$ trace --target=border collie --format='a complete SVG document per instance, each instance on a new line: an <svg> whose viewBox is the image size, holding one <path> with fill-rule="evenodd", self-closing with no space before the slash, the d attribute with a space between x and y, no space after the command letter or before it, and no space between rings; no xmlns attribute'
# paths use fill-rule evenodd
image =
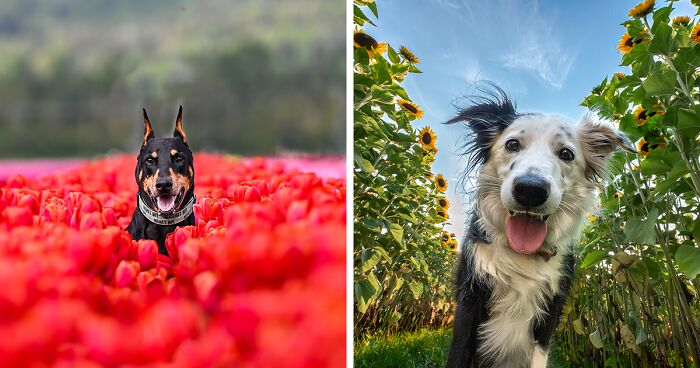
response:
<svg viewBox="0 0 700 368"><path fill-rule="evenodd" d="M485 96L471 100L472 105L462 109L448 124L463 122L469 129L466 145L470 158L466 176L476 169L475 200L468 231L462 243L456 275L457 304L447 367L546 367L550 340L557 324L571 285L574 271L574 248L586 219L586 213L594 208L596 180L604 173L608 157L618 147L630 152L636 152L634 145L609 122L597 119L592 113L586 114L577 126L558 116L516 113L515 106L502 89L493 86L494 90Z"/></svg>

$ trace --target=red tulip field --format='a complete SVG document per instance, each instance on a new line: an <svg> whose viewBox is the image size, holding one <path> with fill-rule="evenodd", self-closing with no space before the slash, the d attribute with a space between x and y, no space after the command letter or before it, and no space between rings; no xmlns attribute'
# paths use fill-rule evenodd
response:
<svg viewBox="0 0 700 368"><path fill-rule="evenodd" d="M234 159L222 155L195 154L196 226L180 227L165 240L170 257L159 255L156 242L148 240L134 241L125 230L136 207L135 155L122 155L76 164L48 175L0 176L0 367L36 366L79 367L120 366L217 367L340 367L345 365L346 302L345 263L346 188L343 159Z"/></svg>

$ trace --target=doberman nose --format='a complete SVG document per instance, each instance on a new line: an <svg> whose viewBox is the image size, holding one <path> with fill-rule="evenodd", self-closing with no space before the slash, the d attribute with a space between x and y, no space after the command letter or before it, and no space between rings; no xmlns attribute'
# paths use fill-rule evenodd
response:
<svg viewBox="0 0 700 368"><path fill-rule="evenodd" d="M171 178L169 177L159 177L156 181L156 189L157 189L159 193L169 193L173 187L173 183Z"/></svg>
<svg viewBox="0 0 700 368"><path fill-rule="evenodd" d="M521 205L527 208L532 208L537 207L545 203L549 195L550 185L545 179L537 176L527 175L517 177L514 181L513 194L516 201Z"/></svg>

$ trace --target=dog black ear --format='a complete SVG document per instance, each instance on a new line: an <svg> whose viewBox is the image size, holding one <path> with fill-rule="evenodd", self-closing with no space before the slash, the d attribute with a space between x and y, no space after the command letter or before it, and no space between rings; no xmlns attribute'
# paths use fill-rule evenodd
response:
<svg viewBox="0 0 700 368"><path fill-rule="evenodd" d="M173 135L175 137L180 137L183 141L186 145L187 144L187 140L186 135L182 127L182 106L179 107L178 116L177 114L175 129Z"/></svg>
<svg viewBox="0 0 700 368"><path fill-rule="evenodd" d="M145 127L144 131L143 146L147 145L148 140L152 139L156 136L155 135L153 130L149 119L145 108L143 108L144 125Z"/></svg>
<svg viewBox="0 0 700 368"><path fill-rule="evenodd" d="M467 98L471 105L464 108L458 108L458 115L445 123L448 124L462 122L471 130L467 135L464 146L466 153L470 155L466 170L469 172L477 166L486 162L489 157L489 152L497 136L511 124L518 116L515 105L503 90L494 84L489 84L491 89L480 89L484 96L473 96Z"/></svg>
<svg viewBox="0 0 700 368"><path fill-rule="evenodd" d="M621 148L628 152L637 153L635 146L624 134L618 131L610 121L599 119L596 114L589 112L583 117L578 125L578 134L583 150L583 154L586 164L585 176L590 180L594 180L603 176L606 171L607 160L612 152L617 148Z"/></svg>

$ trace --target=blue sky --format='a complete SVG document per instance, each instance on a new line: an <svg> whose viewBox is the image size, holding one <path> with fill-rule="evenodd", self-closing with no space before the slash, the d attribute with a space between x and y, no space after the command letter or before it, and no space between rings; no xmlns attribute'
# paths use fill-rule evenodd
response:
<svg viewBox="0 0 700 368"><path fill-rule="evenodd" d="M467 206L463 205L464 197L455 182L464 164L457 141L464 131L461 126L446 126L441 123L455 115L454 103L461 96L473 93L475 80L490 80L501 86L516 101L519 111L557 114L577 122L586 110L580 103L590 90L606 76L627 69L619 66L621 56L615 48L624 29L620 24L627 19L627 11L639 1L613 1L449 0L378 0L379 15L378 28L368 25L364 30L380 42L387 42L396 49L401 45L407 46L422 61L418 66L424 73L410 75L403 84L409 95L425 112L423 119L412 123L417 129L428 124L437 133L439 150L432 170L449 178L448 198L451 203L449 229L462 237ZM694 8L688 0L675 4L674 15L695 15ZM666 2L656 1L662 7Z"/></svg>

